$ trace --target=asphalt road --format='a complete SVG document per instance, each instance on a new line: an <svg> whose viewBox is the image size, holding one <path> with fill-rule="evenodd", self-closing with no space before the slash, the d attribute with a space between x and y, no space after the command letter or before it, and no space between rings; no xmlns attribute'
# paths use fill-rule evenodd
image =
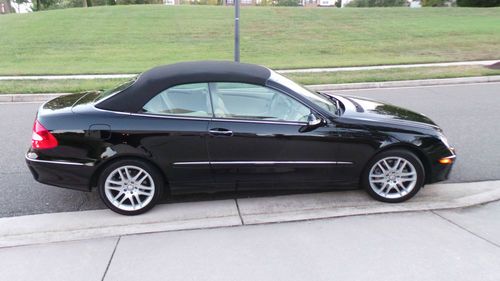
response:
<svg viewBox="0 0 500 281"><path fill-rule="evenodd" d="M464 182L500 179L500 109L500 83L466 85L384 89L341 91L336 92L357 96L363 96L393 103L424 113L440 125L444 130L451 144L457 149L458 159L450 178L449 182ZM104 208L96 192L86 193L47 186L34 181L24 162L24 154L30 143L32 125L39 103L6 103L0 105L0 142L1 146L0 155L0 217L24 215L40 213L84 210Z"/></svg>

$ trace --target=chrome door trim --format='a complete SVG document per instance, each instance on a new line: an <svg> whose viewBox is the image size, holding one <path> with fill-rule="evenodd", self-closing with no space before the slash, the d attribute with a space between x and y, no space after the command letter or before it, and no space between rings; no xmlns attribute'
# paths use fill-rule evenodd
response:
<svg viewBox="0 0 500 281"><path fill-rule="evenodd" d="M316 165L320 164L321 165L350 165L354 162L336 161L194 161L192 162L174 162L173 165L268 165L291 164L299 164Z"/></svg>
<svg viewBox="0 0 500 281"><path fill-rule="evenodd" d="M76 162L62 161L44 160L30 158L26 155L25 154L25 159L29 161L42 163L55 164L69 165L80 166L94 166L94 164L92 163L82 163Z"/></svg>

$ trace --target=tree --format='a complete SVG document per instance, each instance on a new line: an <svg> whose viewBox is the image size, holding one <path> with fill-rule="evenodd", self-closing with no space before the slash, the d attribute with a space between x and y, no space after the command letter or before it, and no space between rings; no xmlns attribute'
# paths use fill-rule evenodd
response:
<svg viewBox="0 0 500 281"><path fill-rule="evenodd" d="M13 10L10 0L3 0L5 1L0 1L0 3L4 3L5 12L7 13L11 13L16 11L14 10Z"/></svg>
<svg viewBox="0 0 500 281"><path fill-rule="evenodd" d="M58 2L60 0L36 0L36 4L33 8L33 11L39 11L47 9L50 7L55 6Z"/></svg>
<svg viewBox="0 0 500 281"><path fill-rule="evenodd" d="M457 5L463 7L495 7L500 6L500 0L457 0Z"/></svg>

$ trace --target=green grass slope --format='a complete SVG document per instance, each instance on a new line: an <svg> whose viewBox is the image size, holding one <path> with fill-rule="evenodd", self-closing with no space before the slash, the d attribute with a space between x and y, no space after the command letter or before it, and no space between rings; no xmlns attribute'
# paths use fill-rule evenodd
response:
<svg viewBox="0 0 500 281"><path fill-rule="evenodd" d="M277 68L317 67L386 64L489 59L500 59L500 8L481 9L451 8L378 8L362 9L254 7L243 7L241 13L241 60ZM156 65L188 60L213 59L231 60L233 55L233 7L210 6L177 6L144 5L140 6L122 6L59 10L19 15L0 15L0 75L35 74L104 73L136 73Z"/></svg>

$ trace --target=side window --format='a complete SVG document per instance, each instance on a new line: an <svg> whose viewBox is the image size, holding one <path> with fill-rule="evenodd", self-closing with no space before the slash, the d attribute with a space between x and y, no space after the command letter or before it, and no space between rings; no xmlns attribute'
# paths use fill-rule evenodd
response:
<svg viewBox="0 0 500 281"><path fill-rule="evenodd" d="M234 83L219 82L210 84L215 117L222 118L229 118L276 121L293 121L306 122L310 113L310 109L296 100L282 93L266 87L256 85L241 83Z"/></svg>
<svg viewBox="0 0 500 281"><path fill-rule="evenodd" d="M212 113L208 87L208 83L195 83L191 84L185 84L172 87L161 92L154 97L147 103L143 106L143 112L147 113L167 115L193 116L198 117L212 117Z"/></svg>

